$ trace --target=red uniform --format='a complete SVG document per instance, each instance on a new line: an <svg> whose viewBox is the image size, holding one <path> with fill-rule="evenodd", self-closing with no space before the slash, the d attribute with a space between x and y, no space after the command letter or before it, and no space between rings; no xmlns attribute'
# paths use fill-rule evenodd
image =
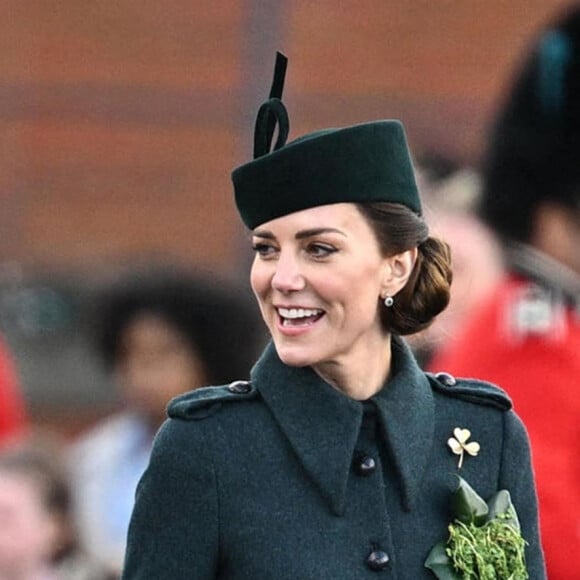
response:
<svg viewBox="0 0 580 580"><path fill-rule="evenodd" d="M15 369L10 355L1 339L0 341L0 445L1 445L22 434L25 429L27 424L25 408L25 404L21 392Z"/></svg>
<svg viewBox="0 0 580 580"><path fill-rule="evenodd" d="M448 346L431 361L431 370L448 372L459 376L474 377L496 383L505 389L513 400L515 409L526 425L530 435L540 506L540 524L549 580L569 580L579 578L580 532L580 308L580 300L573 304L560 290L539 285L524 277L513 275L503 281L489 300L481 307Z"/></svg>

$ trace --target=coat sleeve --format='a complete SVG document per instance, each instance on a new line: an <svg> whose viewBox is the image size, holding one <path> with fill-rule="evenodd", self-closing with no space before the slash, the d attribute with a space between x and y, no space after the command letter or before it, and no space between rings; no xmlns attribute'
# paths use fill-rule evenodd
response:
<svg viewBox="0 0 580 580"><path fill-rule="evenodd" d="M504 448L502 460L500 487L509 491L521 525L522 534L528 545L526 549L526 562L530 580L544 580L546 576L543 553L540 540L538 517L538 506L531 459L529 440L524 425L515 413L511 411L504 414Z"/></svg>
<svg viewBox="0 0 580 580"><path fill-rule="evenodd" d="M170 419L163 425L156 438L149 465L137 488L135 504L130 525L122 580L155 580L169 577L173 580L212 580L216 577L218 546L218 517L217 482L214 468L206 446L199 422L187 422Z"/></svg>

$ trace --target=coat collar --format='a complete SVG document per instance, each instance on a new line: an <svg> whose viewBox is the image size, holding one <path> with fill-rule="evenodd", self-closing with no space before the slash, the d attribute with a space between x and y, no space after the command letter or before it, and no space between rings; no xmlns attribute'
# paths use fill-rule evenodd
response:
<svg viewBox="0 0 580 580"><path fill-rule="evenodd" d="M281 362L272 343L270 343L252 371L252 382L259 391L307 472L337 515L344 513L348 480L362 421L363 404L347 397L322 380L310 367L290 367ZM434 402L428 380L420 369L406 344L400 338L392 337L392 373L384 388L369 400L376 406L385 446L394 462L401 485L401 499L404 510L412 509L428 459L433 438L434 420Z"/></svg>

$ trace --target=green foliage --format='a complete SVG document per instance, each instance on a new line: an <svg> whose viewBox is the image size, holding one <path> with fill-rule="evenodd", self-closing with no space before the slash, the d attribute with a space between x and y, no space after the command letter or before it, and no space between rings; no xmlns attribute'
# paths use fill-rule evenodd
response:
<svg viewBox="0 0 580 580"><path fill-rule="evenodd" d="M458 520L449 526L450 535L447 546L446 555L450 558L452 566L464 580L526 580L528 576L525 565L524 554L526 542L521 536L518 530L510 525L506 517L501 515L479 527L474 523L466 524Z"/></svg>
<svg viewBox="0 0 580 580"><path fill-rule="evenodd" d="M453 502L456 518L448 527L449 535L447 542L439 542L431 551L424 565L440 580L525 580L529 578L525 564L525 541L521 535L518 519L508 491L502 490L496 494L487 503L460 477L459 486L453 497Z"/></svg>
<svg viewBox="0 0 580 580"><path fill-rule="evenodd" d="M458 476L459 482L458 487L452 498L452 505L457 519L465 523L473 523L480 525L485 522L489 511L489 506L473 489L464 479Z"/></svg>

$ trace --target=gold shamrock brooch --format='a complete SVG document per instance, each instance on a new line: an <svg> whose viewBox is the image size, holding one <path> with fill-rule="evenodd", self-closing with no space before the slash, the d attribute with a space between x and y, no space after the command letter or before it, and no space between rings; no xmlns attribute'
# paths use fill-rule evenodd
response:
<svg viewBox="0 0 580 580"><path fill-rule="evenodd" d="M480 444L475 441L467 442L471 436L471 432L467 429L457 427L453 431L454 436L448 439L447 443L453 453L459 456L458 469L461 469L465 452L474 457L477 456L480 450Z"/></svg>

